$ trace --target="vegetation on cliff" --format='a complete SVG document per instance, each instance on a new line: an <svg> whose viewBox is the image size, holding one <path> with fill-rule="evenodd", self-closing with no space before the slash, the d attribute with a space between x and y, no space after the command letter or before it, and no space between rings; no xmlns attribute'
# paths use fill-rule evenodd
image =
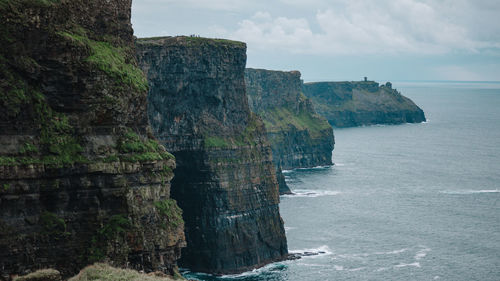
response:
<svg viewBox="0 0 500 281"><path fill-rule="evenodd" d="M313 102L319 113L327 118L330 123L336 127L348 127L365 125L380 124L418 123L425 121L425 116L423 111L412 101L393 88L389 82L384 85L380 85L373 81L360 81L358 82L323 82L307 83L303 85L303 91Z"/></svg>
<svg viewBox="0 0 500 281"><path fill-rule="evenodd" d="M263 120L273 152L273 159L278 169L304 168L331 164L331 158L334 142L332 127L323 117L317 114L311 102L302 92L301 85L300 72L296 71L287 72L258 69L246 69L245 76L248 94L248 100L252 110L258 114Z"/></svg>
<svg viewBox="0 0 500 281"><path fill-rule="evenodd" d="M176 262L185 243L182 218L175 201L169 199L175 159L153 137L148 126L146 109L147 81L137 64L130 20L131 0L75 0L71 1L47 0L0 0L0 123L0 231L0 279L8 278L9 274L29 272L40 267L52 267L60 270L64 277L71 276L90 262L106 260L118 266L126 266L147 271L161 270L173 274L177 268ZM155 202L169 202L167 213L156 207Z"/></svg>
<svg viewBox="0 0 500 281"><path fill-rule="evenodd" d="M136 41L139 64L146 73L150 85L148 114L155 135L176 157L178 164L172 184L172 196L183 210L186 227L187 248L183 250L180 265L195 271L222 274L243 272L287 257L287 248L284 227L279 212L279 197L273 164L263 122L249 110L245 91L244 74L246 59L246 47L244 43L225 40L182 36L140 39ZM156 202L157 207L167 213L174 211L167 202Z"/></svg>

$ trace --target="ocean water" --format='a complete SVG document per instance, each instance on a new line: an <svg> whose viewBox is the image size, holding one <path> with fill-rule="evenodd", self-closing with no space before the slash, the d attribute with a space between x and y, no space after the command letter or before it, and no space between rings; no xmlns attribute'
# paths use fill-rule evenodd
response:
<svg viewBox="0 0 500 281"><path fill-rule="evenodd" d="M189 278L201 280L319 280L500 280L500 83L394 83L395 87L414 100L426 113L428 123L339 129L335 130L336 142L334 153L334 166L288 171L284 173L291 188L298 195L281 197L281 213L285 222L290 252L301 253L308 252L318 254L296 260L277 263L244 274L218 277L192 273L185 274Z"/></svg>

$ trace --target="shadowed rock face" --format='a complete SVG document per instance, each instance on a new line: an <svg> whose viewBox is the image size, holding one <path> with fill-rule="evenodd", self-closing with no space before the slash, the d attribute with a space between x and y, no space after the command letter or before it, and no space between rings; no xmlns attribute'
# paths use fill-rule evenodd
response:
<svg viewBox="0 0 500 281"><path fill-rule="evenodd" d="M141 39L137 41L139 64L147 75L150 87L149 97L149 117L156 136L177 158L176 175L172 183L172 195L183 209L186 228L187 247L182 252L181 265L192 270L220 274L241 272L287 257L287 246L283 223L279 213L279 194L271 151L262 121L249 110L245 89L244 72L246 61L246 47L244 43L222 40L186 37L167 37L152 39Z"/></svg>
<svg viewBox="0 0 500 281"><path fill-rule="evenodd" d="M76 273L84 266L99 260L105 260L118 266L126 266L147 271L159 270L174 273L181 248L185 245L181 213L174 201L170 199L170 183L175 165L174 157L148 135L146 103L147 81L136 63L133 36L130 21L131 0L0 0L0 166L0 279L7 279L10 274L24 274L40 268L56 268L66 276Z"/></svg>
<svg viewBox="0 0 500 281"><path fill-rule="evenodd" d="M284 169L305 168L332 164L332 151L334 147L334 138L332 128L325 119L316 113L309 99L302 94L300 72L296 71L289 72L254 69L247 69L245 73L249 104L252 110L263 119L272 148L275 165ZM283 194L287 190L280 186Z"/></svg>
<svg viewBox="0 0 500 281"><path fill-rule="evenodd" d="M392 84L388 82L380 87L378 83L371 81L363 81L359 82L327 82L307 83L303 85L304 94L312 100L317 110L321 115L325 116L332 125L336 127L349 127L365 125L380 124L418 123L426 121L424 113L414 102L402 95L396 90L392 88Z"/></svg>

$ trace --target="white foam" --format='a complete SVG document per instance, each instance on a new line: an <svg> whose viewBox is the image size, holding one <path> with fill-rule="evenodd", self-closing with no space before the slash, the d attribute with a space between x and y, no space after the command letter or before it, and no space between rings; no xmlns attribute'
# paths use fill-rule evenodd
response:
<svg viewBox="0 0 500 281"><path fill-rule="evenodd" d="M313 258L323 256L331 255L332 253L331 249L326 245L323 245L317 248L306 249L294 250L290 250L289 253L294 254L312 253L316 255L301 256L303 257L301 258Z"/></svg>
<svg viewBox="0 0 500 281"><path fill-rule="evenodd" d="M284 227L285 231L287 231L292 230L297 228L295 227L285 227L287 226Z"/></svg>
<svg viewBox="0 0 500 281"><path fill-rule="evenodd" d="M319 190L302 190L296 189L298 190L292 190L293 194L291 194L281 195L284 197L292 197L290 198L297 197L308 197L312 198L324 196L333 196L341 194L341 192L339 191Z"/></svg>
<svg viewBox="0 0 500 281"><path fill-rule="evenodd" d="M421 266L419 262L416 262L412 263L404 263L393 266L396 268L409 267L415 267L420 268Z"/></svg>
<svg viewBox="0 0 500 281"><path fill-rule="evenodd" d="M439 193L445 194L456 195L469 195L473 194L490 193L499 193L500 191L499 189L496 189L492 190L452 190L440 191Z"/></svg>
<svg viewBox="0 0 500 281"><path fill-rule="evenodd" d="M325 165L321 166L317 166L309 168L298 168L295 170L311 170L322 169L326 169L331 167L331 165Z"/></svg>
<svg viewBox="0 0 500 281"><path fill-rule="evenodd" d="M352 254L343 254L337 255L337 257L342 258L352 258L357 259L367 257L374 255L395 255L403 253L409 250L408 248L402 248L404 249L399 249L391 251L383 252L364 253Z"/></svg>
<svg viewBox="0 0 500 281"><path fill-rule="evenodd" d="M264 271L272 270L272 269L286 266L281 263L272 263L263 267L249 271L238 274L232 274L219 276L219 278L225 279L227 278L232 279L251 276L256 276L260 274Z"/></svg>
<svg viewBox="0 0 500 281"><path fill-rule="evenodd" d="M414 259L416 260L420 260L426 257L427 253L431 251L431 249L429 248L423 247L425 248L420 250L415 254Z"/></svg>
<svg viewBox="0 0 500 281"><path fill-rule="evenodd" d="M300 262L296 264L301 265L309 267L323 267L326 265L320 264L316 264L304 263Z"/></svg>
<svg viewBox="0 0 500 281"><path fill-rule="evenodd" d="M334 167L335 166L341 167L346 165L342 163L341 163L334 163Z"/></svg>
<svg viewBox="0 0 500 281"><path fill-rule="evenodd" d="M338 271L343 271L344 269L344 267L339 265L334 265L334 269Z"/></svg>
<svg viewBox="0 0 500 281"><path fill-rule="evenodd" d="M373 254L380 255L389 255L398 254L408 251L408 248L402 248L404 249L400 249L387 252L376 252Z"/></svg>
<svg viewBox="0 0 500 281"><path fill-rule="evenodd" d="M360 267L358 268L348 269L348 271L352 272L359 271L365 269L365 267Z"/></svg>

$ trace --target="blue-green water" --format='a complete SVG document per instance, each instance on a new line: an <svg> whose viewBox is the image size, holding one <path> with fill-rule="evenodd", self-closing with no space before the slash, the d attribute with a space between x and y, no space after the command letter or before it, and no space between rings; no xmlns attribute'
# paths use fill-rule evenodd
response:
<svg viewBox="0 0 500 281"><path fill-rule="evenodd" d="M281 213L285 221L290 252L322 252L319 255L270 265L261 269L235 276L214 277L201 275L187 275L202 280L369 280L500 280L500 84L488 83L395 83L396 87L422 107L429 121L423 124L407 124L395 126L376 126L335 130L336 142L333 167L291 171L286 173L289 186L299 195L282 197Z"/></svg>

